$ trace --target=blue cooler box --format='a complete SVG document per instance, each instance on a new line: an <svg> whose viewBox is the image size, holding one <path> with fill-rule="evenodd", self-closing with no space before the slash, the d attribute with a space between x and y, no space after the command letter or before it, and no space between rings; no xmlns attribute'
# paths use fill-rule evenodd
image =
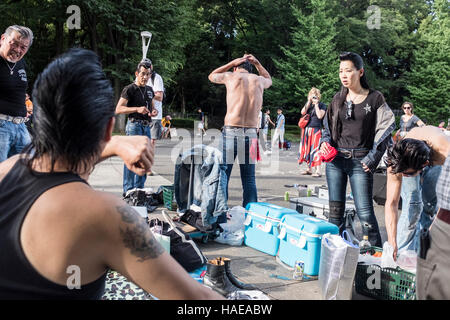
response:
<svg viewBox="0 0 450 320"><path fill-rule="evenodd" d="M280 244L279 257L281 261L294 268L296 260L304 261L304 274L312 276L317 276L319 272L321 249L321 236L327 233L334 234L339 234L339 228L335 225L320 219L315 218L304 214L299 214L295 215L288 215L283 217L280 226Z"/></svg>
<svg viewBox="0 0 450 320"><path fill-rule="evenodd" d="M279 247L280 239L278 238L279 232L278 227L283 216L288 215L300 215L297 211L268 203L260 202L251 202L246 207L246 213L244 243L248 246L273 256L277 254Z"/></svg>

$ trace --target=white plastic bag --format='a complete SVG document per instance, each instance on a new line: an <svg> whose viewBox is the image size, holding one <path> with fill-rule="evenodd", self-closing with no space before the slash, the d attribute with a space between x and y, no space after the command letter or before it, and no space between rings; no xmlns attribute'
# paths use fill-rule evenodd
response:
<svg viewBox="0 0 450 320"><path fill-rule="evenodd" d="M244 238L245 227L244 223L245 219L245 208L238 206L231 209L228 213L229 219L226 223L220 224L220 225L224 231L214 240L220 243L235 246L239 246L243 244Z"/></svg>
<svg viewBox="0 0 450 320"><path fill-rule="evenodd" d="M351 245L338 235L332 235L328 233L322 237L321 254L318 281L319 279L319 286L321 289L323 300L350 300L352 296L353 283L359 256L359 247Z"/></svg>
<svg viewBox="0 0 450 320"><path fill-rule="evenodd" d="M398 267L397 263L394 261L393 254L393 247L386 241L383 245L383 250L381 258L381 267L384 268L394 268L394 269Z"/></svg>

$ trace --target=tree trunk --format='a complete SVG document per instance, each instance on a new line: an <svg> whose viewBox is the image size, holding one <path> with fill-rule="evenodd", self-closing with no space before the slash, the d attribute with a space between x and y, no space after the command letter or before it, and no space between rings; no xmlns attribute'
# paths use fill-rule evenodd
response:
<svg viewBox="0 0 450 320"><path fill-rule="evenodd" d="M63 53L64 47L63 41L64 25L62 21L58 20L55 23L55 39L56 55L59 55Z"/></svg>
<svg viewBox="0 0 450 320"><path fill-rule="evenodd" d="M181 91L181 112L183 116L184 119L186 111L185 99L184 90L184 89L182 86Z"/></svg>

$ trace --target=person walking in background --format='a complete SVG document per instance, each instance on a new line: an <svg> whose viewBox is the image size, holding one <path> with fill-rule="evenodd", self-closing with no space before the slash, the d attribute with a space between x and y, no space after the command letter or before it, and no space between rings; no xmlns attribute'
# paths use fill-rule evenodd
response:
<svg viewBox="0 0 450 320"><path fill-rule="evenodd" d="M326 175L329 193L329 205L330 209L329 222L339 226L341 232L345 229L344 217L346 197L347 182L349 179L358 217L361 222L363 234L368 236L371 244L375 246L382 247L382 242L378 224L374 211L372 195L373 191L373 174L387 147L392 141L391 134L395 128L395 117L381 93L369 87L366 77L362 58L357 53L345 52L340 55L339 77L342 84L341 90L334 96L325 116L323 134L320 144L321 152L328 153L330 145L338 150L337 156L326 165Z"/></svg>
<svg viewBox="0 0 450 320"><path fill-rule="evenodd" d="M269 124L273 126L271 127L275 127L275 125L272 121L270 117L270 111L268 108L263 115L263 123L264 125L262 130L262 134L265 147L265 149L264 153L268 154L271 153L270 147L270 143L268 139L269 125Z"/></svg>
<svg viewBox="0 0 450 320"><path fill-rule="evenodd" d="M400 127L398 131L396 132L395 136L395 140L399 140L403 138L406 134L406 133L412 129L412 128L417 127L425 126L425 123L419 118L415 115L413 113L413 104L410 102L404 102L401 107L404 113L405 114L400 117L399 127Z"/></svg>
<svg viewBox="0 0 450 320"><path fill-rule="evenodd" d="M277 118L275 130L274 134L272 138L272 150L276 145L278 141L279 144L279 148L282 149L283 147L284 142L285 122L285 117L282 112L282 108L278 108L277 111Z"/></svg>
<svg viewBox="0 0 450 320"><path fill-rule="evenodd" d="M307 169L301 172L302 175L308 175L312 174L313 177L320 177L321 175L320 169L321 161L319 154L319 145L321 137L321 131L323 124L322 122L326 112L326 105L320 101L321 97L320 89L313 87L308 94L308 100L300 112L303 117L307 112L310 116L310 120L305 128L301 132L301 140L299 150L299 158L298 163L300 164L304 162L308 165ZM316 169L314 173L311 172L313 167Z"/></svg>
<svg viewBox="0 0 450 320"><path fill-rule="evenodd" d="M198 109L199 117L199 121L197 126L199 133L197 135L199 136L206 135L205 126L205 117L204 113L201 108Z"/></svg>

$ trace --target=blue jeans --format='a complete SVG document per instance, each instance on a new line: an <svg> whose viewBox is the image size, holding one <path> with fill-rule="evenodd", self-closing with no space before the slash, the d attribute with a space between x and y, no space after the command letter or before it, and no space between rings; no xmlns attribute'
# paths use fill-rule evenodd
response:
<svg viewBox="0 0 450 320"><path fill-rule="evenodd" d="M21 152L31 141L29 133L24 123L20 124L15 124L10 121L0 120L0 162L1 162L12 156Z"/></svg>
<svg viewBox="0 0 450 320"><path fill-rule="evenodd" d="M340 233L345 229L344 216L345 209L347 181L350 180L350 184L354 199L357 214L361 223L363 234L369 236L370 243L375 246L382 247L382 243L378 225L374 211L372 198L373 192L373 174L369 172L365 172L362 166L361 159L348 159L338 156L332 162L326 164L326 175L329 192L330 216L328 221L340 227Z"/></svg>
<svg viewBox="0 0 450 320"><path fill-rule="evenodd" d="M146 174L140 176L131 171L124 165L123 178L123 192L125 193L129 190L136 188L143 188L146 180ZM146 136L151 139L150 127L137 122L132 122L128 121L126 127L126 135L128 136L135 135L139 135Z"/></svg>
<svg viewBox="0 0 450 320"><path fill-rule="evenodd" d="M243 200L242 205L244 209L249 202L257 202L257 192L255 176L255 167L256 159L252 159L250 155L250 148L253 139L257 139L256 129L250 128L224 128L222 141L223 145L223 164L227 177L226 186L226 198L228 201L228 186L234 162L237 155L239 160L241 181L243 190Z"/></svg>
<svg viewBox="0 0 450 320"><path fill-rule="evenodd" d="M429 228L437 211L436 185L441 171L442 166L434 166L432 167L426 167L421 174L414 177L403 177L401 190L402 206L402 211L397 226L397 242L398 250L404 249L418 251L419 247L419 233L422 228Z"/></svg>

